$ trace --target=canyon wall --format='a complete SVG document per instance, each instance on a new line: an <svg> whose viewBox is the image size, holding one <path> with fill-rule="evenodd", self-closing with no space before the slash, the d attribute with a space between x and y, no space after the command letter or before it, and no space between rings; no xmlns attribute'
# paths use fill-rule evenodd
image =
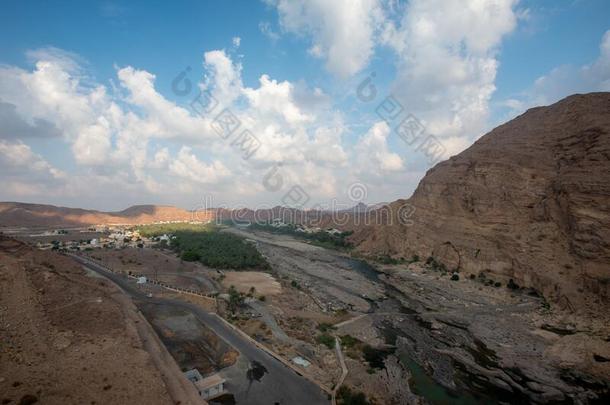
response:
<svg viewBox="0 0 610 405"><path fill-rule="evenodd" d="M571 96L551 106L534 108L483 136L468 149L429 170L410 199L390 203L390 215L396 217L399 207L409 203L415 208L412 225L404 225L396 218L388 225L356 226L352 239L360 251L367 254L384 254L408 258L418 254L422 259L432 256L451 270L455 269L467 275L483 274L505 284L511 279L520 286L533 287L562 308L574 312L586 305L608 304L610 292L610 92Z"/></svg>

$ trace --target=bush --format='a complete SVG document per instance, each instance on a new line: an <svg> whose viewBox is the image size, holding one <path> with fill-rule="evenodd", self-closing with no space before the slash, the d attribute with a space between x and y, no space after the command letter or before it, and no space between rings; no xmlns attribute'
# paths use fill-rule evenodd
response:
<svg viewBox="0 0 610 405"><path fill-rule="evenodd" d="M514 281L513 279L510 279L507 285L508 288L514 290L518 289L519 287Z"/></svg>
<svg viewBox="0 0 610 405"><path fill-rule="evenodd" d="M499 282L495 282L494 287L497 287L495 288L500 287L501 287L502 284Z"/></svg>
<svg viewBox="0 0 610 405"><path fill-rule="evenodd" d="M326 323L323 322L323 323L318 324L317 329L324 333L325 333L331 330L335 330L336 329L332 324Z"/></svg>
<svg viewBox="0 0 610 405"><path fill-rule="evenodd" d="M335 338L327 333L323 333L319 335L316 338L317 343L325 345L328 349L333 349L335 346Z"/></svg>
<svg viewBox="0 0 610 405"><path fill-rule="evenodd" d="M382 369L386 368L384 362L386 357L393 352L393 350L381 349L377 349L369 345L365 345L363 348L363 354L364 358L369 364L370 368Z"/></svg>
<svg viewBox="0 0 610 405"><path fill-rule="evenodd" d="M294 280L291 281L291 286L294 288L299 289L301 288L298 282Z"/></svg>
<svg viewBox="0 0 610 405"><path fill-rule="evenodd" d="M403 258L397 259L394 258L386 254L382 255L380 255L376 257L376 261L382 264L394 265L402 263L404 260Z"/></svg>
<svg viewBox="0 0 610 405"><path fill-rule="evenodd" d="M345 386L341 386L337 392L337 400L338 404L345 405L370 405L370 403L367 399L364 393L360 392L352 392L349 388Z"/></svg>
<svg viewBox="0 0 610 405"><path fill-rule="evenodd" d="M228 291L229 295L229 302L228 306L231 313L234 314L237 309L243 305L244 301L244 299L242 295L236 290L234 286L231 286Z"/></svg>
<svg viewBox="0 0 610 405"><path fill-rule="evenodd" d="M350 348L354 346L359 343L359 340L355 338L350 335L344 335L340 337L341 345L347 348Z"/></svg>
<svg viewBox="0 0 610 405"><path fill-rule="evenodd" d="M451 277L451 280L454 281L458 281L459 279L459 275L457 273L453 273Z"/></svg>
<svg viewBox="0 0 610 405"><path fill-rule="evenodd" d="M259 296L259 300L263 302L267 301L266 300L266 297L264 295L260 295L262 296Z"/></svg>
<svg viewBox="0 0 610 405"><path fill-rule="evenodd" d="M186 251L181 254L181 259L185 261L190 262L198 261L201 257L196 251L191 250L187 251Z"/></svg>
<svg viewBox="0 0 610 405"><path fill-rule="evenodd" d="M447 268L446 268L445 264L438 262L434 257L430 256L426 261L426 265L430 268L435 271L439 271L444 273L447 272Z"/></svg>

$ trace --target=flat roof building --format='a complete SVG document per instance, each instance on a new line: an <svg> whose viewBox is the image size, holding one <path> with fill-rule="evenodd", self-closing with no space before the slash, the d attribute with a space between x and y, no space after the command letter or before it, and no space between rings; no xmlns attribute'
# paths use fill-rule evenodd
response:
<svg viewBox="0 0 610 405"><path fill-rule="evenodd" d="M213 374L204 378L196 368L185 372L185 376L193 383L198 391L200 396L205 399L212 399L225 393L224 384L227 381L218 374Z"/></svg>

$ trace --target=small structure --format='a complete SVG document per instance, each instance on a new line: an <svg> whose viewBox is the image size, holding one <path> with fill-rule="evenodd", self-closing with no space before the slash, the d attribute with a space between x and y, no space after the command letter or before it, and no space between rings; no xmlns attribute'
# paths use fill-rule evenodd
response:
<svg viewBox="0 0 610 405"><path fill-rule="evenodd" d="M147 278L144 276L142 276L138 278L136 282L138 284L146 284L147 282Z"/></svg>
<svg viewBox="0 0 610 405"><path fill-rule="evenodd" d="M192 382L202 398L206 399L212 399L225 393L224 384L227 381L218 374L213 374L203 378L197 369L192 369L185 372L184 375Z"/></svg>
<svg viewBox="0 0 610 405"><path fill-rule="evenodd" d="M307 368L311 363L307 360L302 357L298 356L297 356L293 358L292 357L292 362L305 368Z"/></svg>

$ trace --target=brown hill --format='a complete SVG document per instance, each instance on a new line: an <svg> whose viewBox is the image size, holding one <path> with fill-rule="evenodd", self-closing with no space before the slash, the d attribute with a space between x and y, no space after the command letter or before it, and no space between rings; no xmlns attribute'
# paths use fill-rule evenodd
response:
<svg viewBox="0 0 610 405"><path fill-rule="evenodd" d="M118 212L105 212L48 205L20 203L16 202L1 202L0 207L0 226L11 227L38 227L83 226L97 224L140 224L161 221L187 221L195 219L193 212L170 206L142 205L134 206ZM197 219L202 220L202 213L197 213Z"/></svg>
<svg viewBox="0 0 610 405"><path fill-rule="evenodd" d="M483 136L468 149L429 170L410 199L391 203L390 225L357 226L353 239L360 250L367 253L409 257L415 254L425 259L431 256L448 268L475 275L483 274L505 285L511 279L520 286L532 287L543 293L546 298L571 311L594 307L608 303L610 292L610 92L571 96L551 106L534 108ZM398 209L406 204L415 207L412 226L400 224L397 217Z"/></svg>
<svg viewBox="0 0 610 405"><path fill-rule="evenodd" d="M164 381L167 370L156 369L150 354L145 349L145 340L148 336L140 335L137 328L141 320L132 304L127 302L119 290L105 280L88 277L82 267L69 258L49 251L39 251L23 243L0 235L0 300L1 316L0 339L3 343L0 352L0 397L5 404L51 404L86 403L117 404L138 403L175 404Z"/></svg>

